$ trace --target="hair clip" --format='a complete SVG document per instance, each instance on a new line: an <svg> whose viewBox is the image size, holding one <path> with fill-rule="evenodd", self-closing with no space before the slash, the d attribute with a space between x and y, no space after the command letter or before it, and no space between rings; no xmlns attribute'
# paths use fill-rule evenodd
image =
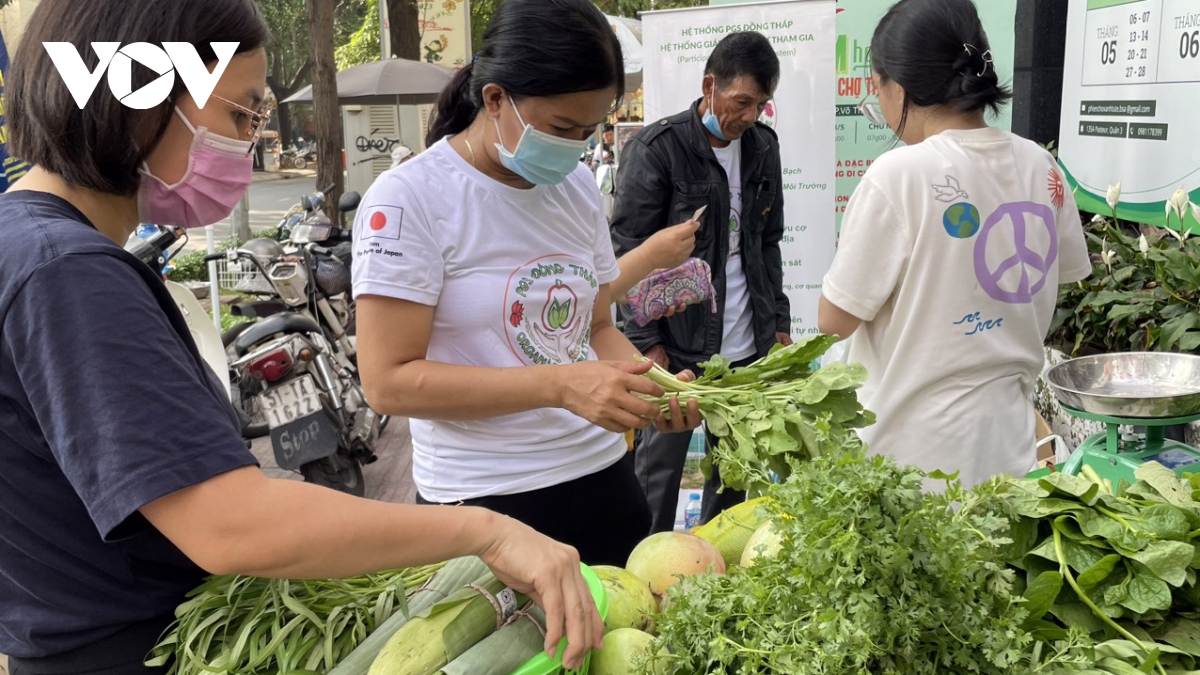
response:
<svg viewBox="0 0 1200 675"><path fill-rule="evenodd" d="M989 66L994 67L994 59L990 49L989 49L979 54L984 64L982 71L976 74L978 77L982 77L986 75ZM967 43L963 43L964 50L969 57L973 56L972 49L978 52L978 48L973 45Z"/></svg>
<svg viewBox="0 0 1200 675"><path fill-rule="evenodd" d="M990 50L990 49L983 52L982 57L984 63L983 70L977 75L982 78L987 72L989 67L994 68L994 59Z"/></svg>

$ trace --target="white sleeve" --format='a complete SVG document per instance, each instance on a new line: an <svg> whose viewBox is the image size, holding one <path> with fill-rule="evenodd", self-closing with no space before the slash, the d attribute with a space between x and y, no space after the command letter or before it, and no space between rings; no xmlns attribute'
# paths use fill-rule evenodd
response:
<svg viewBox="0 0 1200 675"><path fill-rule="evenodd" d="M1057 227L1059 258L1059 284L1074 283L1088 278L1093 271L1079 211L1071 189L1066 189L1063 204L1057 214ZM1062 185L1066 185L1065 178Z"/></svg>
<svg viewBox="0 0 1200 675"><path fill-rule="evenodd" d="M436 307L442 289L444 266L442 251L432 232L422 203L398 171L390 171L379 178L367 192L357 212L354 225L353 295L357 298L367 294L405 300Z"/></svg>
<svg viewBox="0 0 1200 675"><path fill-rule="evenodd" d="M867 176L852 195L844 213L837 252L830 270L824 279L822 293L831 303L863 321L871 321L893 293L911 252L912 245L907 232L907 225L880 189Z"/></svg>

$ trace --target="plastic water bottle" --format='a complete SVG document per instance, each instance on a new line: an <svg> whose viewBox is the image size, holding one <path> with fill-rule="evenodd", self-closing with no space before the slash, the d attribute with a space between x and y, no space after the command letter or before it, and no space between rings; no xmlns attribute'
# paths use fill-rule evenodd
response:
<svg viewBox="0 0 1200 675"><path fill-rule="evenodd" d="M701 495L693 493L689 496L689 500L685 508L685 529L689 530L700 525L702 512L701 509Z"/></svg>

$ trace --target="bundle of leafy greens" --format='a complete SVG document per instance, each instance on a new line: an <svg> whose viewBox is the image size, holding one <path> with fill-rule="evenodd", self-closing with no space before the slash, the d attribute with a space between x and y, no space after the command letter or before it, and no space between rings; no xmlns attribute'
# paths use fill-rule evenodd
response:
<svg viewBox="0 0 1200 675"><path fill-rule="evenodd" d="M1072 630L1097 641L1090 673L1194 673L1200 666L1200 586L1196 585L1200 564L1200 476L1182 480L1164 466L1151 462L1138 467L1134 485L1121 484L1114 495L1104 490L1104 481L1088 469L1083 476L1056 474L1040 479L1008 480L1006 498L1016 515L1007 557L1021 572L1029 618L1026 627L1043 640L1059 639Z"/></svg>
<svg viewBox="0 0 1200 675"><path fill-rule="evenodd" d="M752 568L732 568L728 574L687 577L668 591L665 612L657 618L660 644L672 652L659 661L672 673L827 675L918 675L975 673L1000 675L1033 671L1028 665L1034 638L1020 627L1027 616L1014 589L1014 576L999 552L1009 544L1010 521L990 505L995 497L987 490L967 492L949 478L944 494L923 493L924 473L857 450L830 452L798 467L787 483L772 487L774 522L783 540L777 556L760 558Z"/></svg>
<svg viewBox="0 0 1200 675"><path fill-rule="evenodd" d="M159 667L170 664L169 675L212 675L218 673L236 673L240 675L328 672L348 657L371 634L394 617L406 615L408 595L430 580L445 565L441 564L343 579L323 580L282 580L230 575L210 577L176 609L176 620L146 660L146 666Z"/></svg>
<svg viewBox="0 0 1200 675"><path fill-rule="evenodd" d="M683 382L657 366L646 375L665 389L666 396L656 401L667 411L670 397L678 397L681 405L694 398L709 430L720 440L701 465L706 476L711 476L712 464L718 465L724 486L761 495L773 482L773 474L784 480L805 463L825 452L861 449L862 445L855 430L874 423L874 415L862 408L855 392L868 378L862 365L836 362L814 370L812 363L836 343L835 337L819 336L788 346L776 345L767 356L743 368L731 368L730 362L718 355L704 364L704 374L693 382Z"/></svg>

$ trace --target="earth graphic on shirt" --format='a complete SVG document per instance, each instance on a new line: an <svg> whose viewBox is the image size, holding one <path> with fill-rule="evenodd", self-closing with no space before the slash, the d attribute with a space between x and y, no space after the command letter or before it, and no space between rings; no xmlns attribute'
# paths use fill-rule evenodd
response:
<svg viewBox="0 0 1200 675"><path fill-rule="evenodd" d="M961 239L969 239L977 234L981 225L981 218L979 210L973 205L962 201L951 206L945 211L943 218L943 224L949 236Z"/></svg>
<svg viewBox="0 0 1200 675"><path fill-rule="evenodd" d="M583 361L589 358L592 320L598 285L592 265L576 257L558 254L541 257L521 266L510 275L503 307L503 319L509 347L518 358L530 365L564 364Z"/></svg>

